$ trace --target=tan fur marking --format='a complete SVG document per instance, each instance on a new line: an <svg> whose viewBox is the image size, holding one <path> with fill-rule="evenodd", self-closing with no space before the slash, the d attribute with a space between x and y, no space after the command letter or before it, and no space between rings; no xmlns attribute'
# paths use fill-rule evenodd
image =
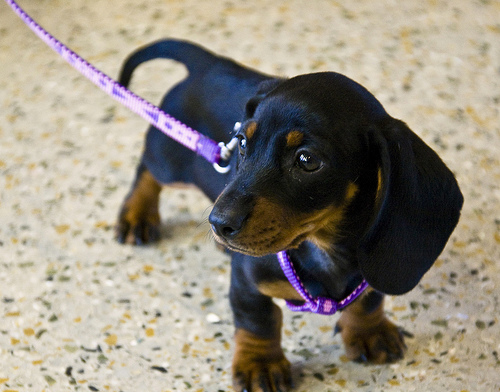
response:
<svg viewBox="0 0 500 392"><path fill-rule="evenodd" d="M253 255L262 255L266 253L274 253L284 248L288 245L287 241L289 236L283 228L284 225L291 227L294 224L287 225L289 218L283 209L265 198L257 198L252 214L243 230L236 240L227 245L234 250Z"/></svg>
<svg viewBox="0 0 500 392"><path fill-rule="evenodd" d="M382 196L383 180L382 171L382 170L379 166L377 173L377 180L378 178L376 193L376 200L377 204L381 202Z"/></svg>
<svg viewBox="0 0 500 392"><path fill-rule="evenodd" d="M363 303L363 299L374 289L370 287L364 294L343 311L337 325L337 327L341 333L345 348L347 357L352 360L359 360L363 355L366 361L378 364L389 363L402 357L406 349L403 336L399 328L387 319L384 310L384 301L382 300L377 308L368 313Z"/></svg>
<svg viewBox="0 0 500 392"><path fill-rule="evenodd" d="M345 200L344 204L347 206L352 200L359 190L359 188L356 184L352 183L349 183L346 193Z"/></svg>
<svg viewBox="0 0 500 392"><path fill-rule="evenodd" d="M251 122L247 127L245 131L246 138L249 140L253 137L255 132L257 128L257 123L255 122Z"/></svg>
<svg viewBox="0 0 500 392"><path fill-rule="evenodd" d="M322 249L327 251L332 249L335 237L338 235L338 227L344 217L345 210L351 202L359 190L358 186L354 183L350 183L347 188L344 202L338 207L330 207L324 210L320 211L312 218L317 230L311 235L310 240Z"/></svg>
<svg viewBox="0 0 500 392"><path fill-rule="evenodd" d="M384 303L382 300L379 306L375 310L368 314L363 303L363 299L371 292L375 290L369 286L362 295L357 300L347 307L345 309L342 313L343 317L343 322L353 328L360 329L369 329L374 326L378 325L385 316L384 309Z"/></svg>
<svg viewBox="0 0 500 392"><path fill-rule="evenodd" d="M258 284L258 289L261 293L270 297L283 299L290 300L303 300L302 298L289 282L283 281L275 281L271 282L262 282Z"/></svg>
<svg viewBox="0 0 500 392"><path fill-rule="evenodd" d="M242 328L237 328L234 337L235 346L232 366L233 378L233 386L234 390L240 392L245 390L262 391L262 385L263 381L271 386L273 390L289 390L291 377L291 369L289 361L286 358L281 347L281 330L282 318L281 311L275 304L273 315L273 320L270 320L270 327L274 328L271 338L267 339L258 336Z"/></svg>
<svg viewBox="0 0 500 392"><path fill-rule="evenodd" d="M311 214L293 213L266 198L257 198L251 215L239 236L230 243L225 242L216 236L216 240L233 250L254 256L260 256L271 253L275 253L283 249L297 248L303 241L308 239L312 241L324 250L331 250L338 233L338 226L344 218L345 210L358 191L358 186L352 183L347 187L344 199L340 206L331 206Z"/></svg>
<svg viewBox="0 0 500 392"><path fill-rule="evenodd" d="M173 189L183 190L190 189L199 189L193 184L182 182L171 182L173 183L168 183L167 187Z"/></svg>
<svg viewBox="0 0 500 392"><path fill-rule="evenodd" d="M286 143L287 147L297 147L302 143L304 136L302 132L294 130L287 134L286 139Z"/></svg>
<svg viewBox="0 0 500 392"><path fill-rule="evenodd" d="M148 215L153 220L155 224L159 223L158 210L159 194L161 190L161 187L149 171L145 171L141 176L131 194L125 203L127 210L125 218L134 224L138 221L140 216ZM155 220L158 216L158 221Z"/></svg>
<svg viewBox="0 0 500 392"><path fill-rule="evenodd" d="M235 340L236 350L235 357L239 357L237 362L251 363L256 357L267 358L280 358L282 355L279 336L273 339L263 339L254 334L243 329L240 328L236 330L234 338Z"/></svg>
<svg viewBox="0 0 500 392"><path fill-rule="evenodd" d="M119 220L116 229L116 233L117 237L125 236L124 242L133 244L136 243L136 237L135 228L139 225L143 225L158 228L160 224L160 216L158 211L159 201L159 197L161 190L161 185L156 181L151 173L146 170L140 176L137 180L131 192L124 202L119 216ZM148 242L150 238L145 238L144 241Z"/></svg>

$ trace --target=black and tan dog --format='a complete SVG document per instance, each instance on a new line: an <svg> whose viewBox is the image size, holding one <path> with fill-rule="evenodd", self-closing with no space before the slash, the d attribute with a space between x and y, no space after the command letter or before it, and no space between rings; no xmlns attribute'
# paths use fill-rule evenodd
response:
<svg viewBox="0 0 500 392"><path fill-rule="evenodd" d="M328 72L302 75L288 79L278 78L253 71L187 42L166 39L141 49L126 60L120 83L127 85L134 69L142 62L156 58L168 58L184 63L190 75L170 91L161 104L163 110L197 130L218 141L229 141L235 121L243 123L236 136L239 142L231 161L232 171L226 175L217 174L210 164L151 127L147 134L145 148L134 184L122 207L117 228L117 237L120 242L144 244L158 239L160 220L158 202L162 185L182 182L196 184L215 203L209 218L215 239L233 253L230 298L236 328L233 367L234 388L238 391L285 391L292 385L290 366L280 346L281 310L272 302L272 296L294 301L301 300L281 271L274 253L288 248L299 275L312 295L342 299L365 278L371 287L363 296L343 311L337 324L345 345L347 356L354 360L384 363L402 358L405 348L402 331L386 318L383 309L383 294L398 295L412 290L440 254L458 220L463 199L454 176L437 155L402 122L389 116L379 102L362 86L342 75Z"/></svg>

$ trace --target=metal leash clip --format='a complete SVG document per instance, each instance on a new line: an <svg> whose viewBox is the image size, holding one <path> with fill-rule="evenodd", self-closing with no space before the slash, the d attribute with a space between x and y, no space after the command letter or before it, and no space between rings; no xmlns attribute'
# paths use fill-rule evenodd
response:
<svg viewBox="0 0 500 392"><path fill-rule="evenodd" d="M226 144L222 142L218 144L220 148L220 155L221 161L228 161L231 157L233 152L238 144L238 137L234 137ZM230 170L231 166L229 165L225 166L221 166L217 163L213 163L214 169L219 173L223 174L227 174ZM236 122L233 129L237 133L241 127L241 122Z"/></svg>

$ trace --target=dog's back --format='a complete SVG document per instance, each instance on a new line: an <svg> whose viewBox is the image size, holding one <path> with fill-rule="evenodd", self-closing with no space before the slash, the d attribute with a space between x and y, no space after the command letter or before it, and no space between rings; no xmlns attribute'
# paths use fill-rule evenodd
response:
<svg viewBox="0 0 500 392"><path fill-rule="evenodd" d="M119 82L126 87L129 85L134 70L141 64L148 61L161 58L174 60L185 65L189 74L187 78L169 91L161 105L162 109L193 128L219 141L227 141L228 134L236 121L240 121L244 113L245 104L258 90L259 83L272 78L266 75L244 67L229 59L215 54L199 46L187 41L168 39L155 42L139 49L127 58L120 73Z"/></svg>

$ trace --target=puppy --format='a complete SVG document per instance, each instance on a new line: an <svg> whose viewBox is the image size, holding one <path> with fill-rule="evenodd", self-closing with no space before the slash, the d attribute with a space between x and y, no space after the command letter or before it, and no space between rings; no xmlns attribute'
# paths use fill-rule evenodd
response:
<svg viewBox="0 0 500 392"><path fill-rule="evenodd" d="M386 318L383 309L384 294L399 295L412 290L439 256L458 221L463 199L455 178L436 153L402 122L390 116L372 94L359 84L338 73L328 72L301 75L288 79L270 76L251 70L188 42L165 39L140 49L128 58L121 73L120 83L127 86L135 68L143 62L157 58L173 59L186 65L189 75L166 95L161 104L162 109L184 123L215 140L226 142L235 136L239 144L230 161L231 172L219 175L211 165L152 127L147 132L145 147L132 188L121 207L117 227L117 240L123 243L143 244L158 240L160 220L158 202L162 185L180 182L196 184L215 203L209 218L215 239L232 253L230 299L236 329L233 368L233 383L236 391L286 391L292 387L291 367L280 346L282 314L271 298L276 297L299 303L303 300L288 282L280 268L275 253L287 249L299 276L310 294L339 300L346 297L365 278L371 288L342 312L336 328L343 338L347 356L352 360L384 363L402 359L406 347L402 331ZM231 135L235 122L243 123L235 135Z"/></svg>

